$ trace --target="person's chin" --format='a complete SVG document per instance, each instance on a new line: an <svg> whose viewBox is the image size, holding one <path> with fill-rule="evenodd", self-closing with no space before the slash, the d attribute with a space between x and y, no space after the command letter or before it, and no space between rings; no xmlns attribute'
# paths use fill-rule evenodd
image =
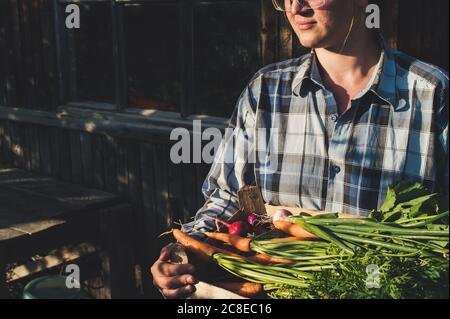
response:
<svg viewBox="0 0 450 319"><path fill-rule="evenodd" d="M314 48L318 47L320 43L320 39L318 39L318 37L313 34L300 34L299 37L300 42L303 47L310 48Z"/></svg>

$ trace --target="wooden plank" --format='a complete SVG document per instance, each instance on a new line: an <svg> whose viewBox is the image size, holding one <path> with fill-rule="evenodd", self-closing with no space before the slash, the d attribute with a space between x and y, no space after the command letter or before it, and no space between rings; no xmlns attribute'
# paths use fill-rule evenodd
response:
<svg viewBox="0 0 450 319"><path fill-rule="evenodd" d="M293 58L293 34L292 29L286 16L284 14L281 16L279 16L279 20L278 53L278 60L285 60Z"/></svg>
<svg viewBox="0 0 450 319"><path fill-rule="evenodd" d="M27 138L29 143L30 149L31 171L36 172L40 172L41 170L40 150L39 143L40 145L39 138L39 126L35 125L27 125L28 127L28 131L27 129L28 134Z"/></svg>
<svg viewBox="0 0 450 319"><path fill-rule="evenodd" d="M0 119L0 166L6 164L6 159L5 161L3 149L7 146L3 145L6 144L5 130L4 125L5 121L1 121Z"/></svg>
<svg viewBox="0 0 450 319"><path fill-rule="evenodd" d="M184 197L183 206L183 212L182 221L185 223L190 221L197 211L202 205L197 201L199 193L201 195L201 188L197 188L196 179L196 170L194 164L181 164L181 178L183 190Z"/></svg>
<svg viewBox="0 0 450 319"><path fill-rule="evenodd" d="M127 152L126 145L126 141L120 140L117 144L116 148L117 166L117 186L118 194L122 195L124 198L128 199L128 186L129 182L128 177Z"/></svg>
<svg viewBox="0 0 450 319"><path fill-rule="evenodd" d="M155 175L153 167L154 163L154 150L151 144L142 143L140 146L140 160L142 191L142 198L143 210L142 214L143 240L149 247L142 252L143 263L142 268L145 269L150 269L150 267L159 255L160 246L155 239L156 237L156 224L153 218L156 214L157 209L156 205L155 180ZM155 289L150 280L150 276L142 277L144 293L148 295L159 296L159 292Z"/></svg>
<svg viewBox="0 0 450 319"><path fill-rule="evenodd" d="M168 180L169 200L170 208L172 212L172 216L171 218L173 222L183 222L184 216L185 215L184 208L184 201L185 197L184 192L182 180L182 171L181 166L173 163L168 156L166 164L168 167Z"/></svg>
<svg viewBox="0 0 450 319"><path fill-rule="evenodd" d="M7 15L9 3L8 1L1 1L0 4L0 105L6 106L8 105L7 92L7 80L9 73L7 70L8 60L8 52L9 48L7 44L8 40L7 36L10 23L9 20L9 16Z"/></svg>
<svg viewBox="0 0 450 319"><path fill-rule="evenodd" d="M16 238L24 236L25 234L22 232L8 228L0 228L0 249L2 249L3 243Z"/></svg>
<svg viewBox="0 0 450 319"><path fill-rule="evenodd" d="M33 71L34 67L33 62L32 34L31 15L32 15L31 8L32 0L23 0L19 2L20 21L21 27L21 33L20 35L23 40L22 44L23 54L23 59L21 62L25 64L24 85L24 89L23 93L25 94L24 103L21 107L28 108L35 108L36 98L36 80L34 77Z"/></svg>
<svg viewBox="0 0 450 319"><path fill-rule="evenodd" d="M105 189L104 174L104 169L103 146L103 140L102 142L103 137L97 134L93 136L92 146L93 144L93 169L94 173L93 180L93 187L100 189Z"/></svg>
<svg viewBox="0 0 450 319"><path fill-rule="evenodd" d="M169 192L168 169L167 164L169 160L168 155L168 151L164 145L154 145L153 159L154 179L155 177L154 183L158 186L154 188L156 201L156 213L153 220L156 226L156 233L152 235L156 237L169 230L173 227L173 221L174 213L171 206ZM167 238L159 238L160 246L168 243Z"/></svg>
<svg viewBox="0 0 450 319"><path fill-rule="evenodd" d="M47 104L45 100L47 93L45 89L45 84L43 76L44 72L43 65L43 51L41 39L42 39L42 33L41 31L42 27L40 19L40 0L30 0L29 11L29 19L31 27L30 29L31 33L30 36L31 40L32 64L31 75L34 94L34 108L39 109L45 109Z"/></svg>
<svg viewBox="0 0 450 319"><path fill-rule="evenodd" d="M58 144L54 145L56 150L59 152L60 160L60 170L61 168L60 175L57 176L64 181L68 182L72 181L72 163L71 150L70 135L70 131L66 129L59 129L59 139Z"/></svg>
<svg viewBox="0 0 450 319"><path fill-rule="evenodd" d="M194 85L194 74L193 65L194 49L192 40L194 35L193 18L194 12L192 1L180 1L178 6L180 23L179 22L180 50L180 55L181 59L180 68L181 83L180 102L180 112L182 117L186 117L194 113L193 99Z"/></svg>
<svg viewBox="0 0 450 319"><path fill-rule="evenodd" d="M44 78L44 83L43 90L45 99L44 104L47 110L53 110L56 108L58 101L58 95L56 83L56 75L55 62L56 58L55 53L55 40L53 34L53 25L50 24L53 20L52 7L54 3L53 1L45 0L40 0L40 18L42 33L41 39L43 54L43 70L45 71Z"/></svg>
<svg viewBox="0 0 450 319"><path fill-rule="evenodd" d="M102 272L107 275L105 282L106 288L109 288L111 298L132 298L136 296L136 292L134 276L134 256L132 246L132 234L131 207L127 204L123 204L109 209L105 209L100 212L101 220L100 224L101 228L101 234L102 250L100 253L102 260Z"/></svg>
<svg viewBox="0 0 450 319"><path fill-rule="evenodd" d="M93 186L93 178L94 174L93 161L92 138L92 134L84 132L80 132L81 159L83 171L83 184L87 186Z"/></svg>
<svg viewBox="0 0 450 319"><path fill-rule="evenodd" d="M25 74L24 69L22 48L21 33L21 27L19 9L19 0L10 0L10 9L12 20L13 30L13 42L14 72L11 72L16 75L15 84L15 90L13 91L15 99L12 102L10 99L9 105L14 107L23 106L25 99L25 94L22 92L25 92Z"/></svg>
<svg viewBox="0 0 450 319"><path fill-rule="evenodd" d="M30 171L32 166L32 159L31 152L32 142L29 137L30 137L30 131L31 129L29 125L23 124L22 123L20 130L21 137L23 149L23 159L24 169Z"/></svg>
<svg viewBox="0 0 450 319"><path fill-rule="evenodd" d="M122 4L118 4L115 0L111 2L112 22L112 39L114 68L115 90L115 103L118 107L119 110L127 106L127 86L125 77L121 75L125 74L124 48L123 33L123 29L122 25L123 23L122 10L118 7Z"/></svg>
<svg viewBox="0 0 450 319"><path fill-rule="evenodd" d="M0 248L0 299L4 299L8 298L9 294L7 289L6 280L6 258L3 250L1 246ZM1 235L1 230L0 232L0 237Z"/></svg>
<svg viewBox="0 0 450 319"><path fill-rule="evenodd" d="M70 131L69 134L70 143L71 165L71 170L72 182L77 184L81 184L83 180L82 165L81 155L81 151L80 132L78 131Z"/></svg>
<svg viewBox="0 0 450 319"><path fill-rule="evenodd" d="M20 136L18 130L18 125L19 123L10 122L9 124L8 122L8 129L11 141L11 142L12 164L16 167L22 167L23 150L21 145L20 144Z"/></svg>
<svg viewBox="0 0 450 319"><path fill-rule="evenodd" d="M52 176L57 177L61 176L61 155L60 157L61 152L59 148L58 150L58 145L60 145L61 135L61 129L51 127L48 128L50 140L50 150L51 166Z"/></svg>
<svg viewBox="0 0 450 319"><path fill-rule="evenodd" d="M129 199L132 206L133 218L134 240L134 244L133 244L137 266L137 271L136 286L143 295L145 288L144 289L145 281L149 284L149 280L144 280L142 274L146 274L148 269L149 269L145 259L146 251L149 250L149 243L145 238L144 228L145 229L142 185L141 178L142 178L140 160L141 160L140 147L138 143L131 143L131 142L126 145L127 150L128 182Z"/></svg>
<svg viewBox="0 0 450 319"><path fill-rule="evenodd" d="M60 181L53 178L47 177L16 169L5 169L0 171L0 187L6 187L9 189L13 189L32 196L36 196L67 203L79 206L79 205L84 206L106 202L110 202L117 197L113 194L107 193L102 191L91 189Z"/></svg>
<svg viewBox="0 0 450 319"><path fill-rule="evenodd" d="M213 127L224 130L226 126L226 120L218 121L216 117L202 116L197 116L184 119L179 118L176 120L168 119L163 116L159 118L159 114L151 117L140 115L120 114L110 112L107 118L98 119L99 115L106 113L98 110L90 110L86 109L76 115L63 111L58 113L5 107L0 107L0 119L7 119L13 122L19 122L43 125L100 134L146 142L152 142L167 143L172 129L178 127L187 127L190 131L192 128L193 119L198 119L202 120L202 126L207 127Z"/></svg>
<svg viewBox="0 0 450 319"><path fill-rule="evenodd" d="M103 149L104 153L104 170L105 184L105 188L108 192L117 193L118 189L117 172L117 157L116 159L117 145L116 140L110 136L106 136L103 141L104 141Z"/></svg>
<svg viewBox="0 0 450 319"><path fill-rule="evenodd" d="M12 143L10 127L12 125L10 121L3 121L3 136L2 155L3 161L5 164L12 165L13 163L13 158Z"/></svg>
<svg viewBox="0 0 450 319"><path fill-rule="evenodd" d="M261 1L261 36L260 34L261 41L262 61L263 65L267 65L276 61L277 35L278 24L276 11L275 13L272 3L268 1Z"/></svg>
<svg viewBox="0 0 450 319"><path fill-rule="evenodd" d="M5 46L4 55L5 89L5 105L13 107L17 105L17 76L15 68L15 58L14 41L13 37L14 33L14 26L12 12L12 1L1 1L4 6L1 11L4 13L4 17L0 18L4 21L5 28L6 27L4 35L2 36L4 41Z"/></svg>
<svg viewBox="0 0 450 319"><path fill-rule="evenodd" d="M3 149L4 137L4 132L3 121L0 121L0 168L2 167L2 163L4 163L2 149Z"/></svg>
<svg viewBox="0 0 450 319"><path fill-rule="evenodd" d="M38 127L39 145L39 153L41 168L41 172L46 175L52 175L52 163L50 141L50 136L51 132L50 128L43 126Z"/></svg>
<svg viewBox="0 0 450 319"><path fill-rule="evenodd" d="M36 260L30 261L22 265L17 266L12 269L10 278L8 278L8 282L10 282L28 277L43 271L62 265L66 263L70 263L80 258L96 252L96 247L88 243L80 243L82 244L65 246L53 251L48 255Z"/></svg>
<svg viewBox="0 0 450 319"><path fill-rule="evenodd" d="M0 207L0 226L8 227L14 223L21 223L38 220L42 220L44 218L52 218L56 216L62 215L75 210L83 208L90 202L85 199L76 201L77 200L62 200L52 194L44 195L34 192L29 191L19 186L10 186L0 185L1 192L0 197L0 203L2 203L2 207Z"/></svg>

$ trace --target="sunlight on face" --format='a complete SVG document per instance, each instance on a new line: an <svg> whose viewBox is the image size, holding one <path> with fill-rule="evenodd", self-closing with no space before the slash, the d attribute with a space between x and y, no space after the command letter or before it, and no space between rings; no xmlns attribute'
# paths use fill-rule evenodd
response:
<svg viewBox="0 0 450 319"><path fill-rule="evenodd" d="M306 2L303 6L299 5L298 1L293 1L291 6L291 0L285 0L285 4L287 9L286 15L292 27L303 46L310 48L328 48L339 47L345 37L354 14L354 0L321 0L322 5L316 9L314 0L311 1L311 6Z"/></svg>

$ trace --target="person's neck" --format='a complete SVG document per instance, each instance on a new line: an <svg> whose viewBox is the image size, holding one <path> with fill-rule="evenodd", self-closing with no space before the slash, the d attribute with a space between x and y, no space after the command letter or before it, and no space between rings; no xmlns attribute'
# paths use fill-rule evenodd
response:
<svg viewBox="0 0 450 319"><path fill-rule="evenodd" d="M315 49L315 52L322 71L326 72L332 80L339 82L350 82L359 83L360 78L367 76L371 68L377 64L379 60L381 48L377 42L375 36L364 34L364 32L370 32L366 28L365 30L361 30L350 37L347 44L341 53L338 49L330 48L332 49L319 48Z"/></svg>
<svg viewBox="0 0 450 319"><path fill-rule="evenodd" d="M369 30L364 27L361 27L354 30L342 52L338 49L334 49L318 48L314 50L318 60L319 67L325 86L334 93L338 104L339 109L342 113L348 108L351 98L367 86L378 63L380 57L381 49L375 36L371 34L368 35Z"/></svg>

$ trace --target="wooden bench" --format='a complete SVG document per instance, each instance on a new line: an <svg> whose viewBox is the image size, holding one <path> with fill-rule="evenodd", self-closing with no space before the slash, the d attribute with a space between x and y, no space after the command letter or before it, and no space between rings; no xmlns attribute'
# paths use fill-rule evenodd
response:
<svg viewBox="0 0 450 319"><path fill-rule="evenodd" d="M28 259L38 253L50 251L71 245L93 246L100 259L99 265L102 275L102 291L95 297L108 298L129 298L135 296L135 286L133 266L132 232L132 207L115 195L96 190L88 189L18 169L2 169L0 173L0 298L8 297L6 286L6 277L5 268L7 264ZM64 251L61 255L74 256L73 252ZM55 257L48 257L52 264L56 266ZM21 266L21 272L26 272L26 264ZM83 280L83 268L80 268L80 275Z"/></svg>

